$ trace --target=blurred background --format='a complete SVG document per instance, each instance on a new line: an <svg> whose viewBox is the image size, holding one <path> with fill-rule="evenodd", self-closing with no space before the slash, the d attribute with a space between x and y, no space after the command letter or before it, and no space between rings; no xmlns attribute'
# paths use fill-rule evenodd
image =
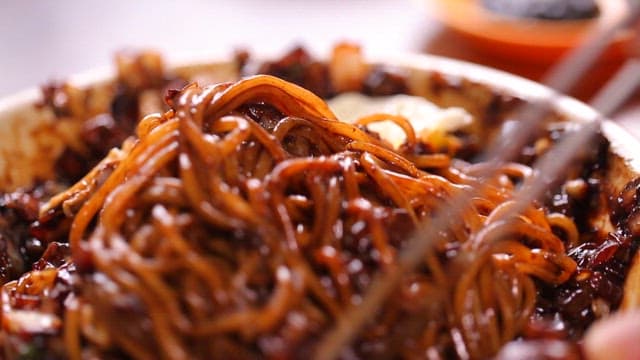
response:
<svg viewBox="0 0 640 360"><path fill-rule="evenodd" d="M282 53L296 44L303 44L318 52L326 51L338 40L350 40L359 42L369 51L417 51L432 31L435 25L425 20L424 10L409 0L190 0L177 1L145 0L132 1L64 0L49 0L0 1L0 73L3 79L0 83L0 96L52 79L64 78L70 74L110 64L114 51L125 48L153 48L170 55L231 54L234 48L244 47L253 51L274 54Z"/></svg>
<svg viewBox="0 0 640 360"><path fill-rule="evenodd" d="M422 52L452 57L487 65L538 80L563 53L577 44L577 39L587 30L587 26L561 24L548 26L528 21L496 22L480 8L480 0L187 0L179 1L141 0L136 1L60 0L53 1L24 0L0 2L0 97L52 80L64 79L73 74L111 65L114 51L130 48L153 48L174 59L208 54L229 55L234 49L243 48L259 53L280 54L299 43L319 54L326 53L336 41L347 40L361 43L366 53L399 52ZM587 101L628 56L635 56L632 49L639 48L636 33L621 33L582 83L570 94ZM613 118L640 136L640 101L638 94ZM624 0L600 0L601 13L596 23L624 10Z"/></svg>

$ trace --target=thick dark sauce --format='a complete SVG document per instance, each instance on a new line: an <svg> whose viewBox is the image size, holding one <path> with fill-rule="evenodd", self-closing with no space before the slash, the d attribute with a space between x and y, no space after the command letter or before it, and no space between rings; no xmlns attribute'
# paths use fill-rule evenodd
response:
<svg viewBox="0 0 640 360"><path fill-rule="evenodd" d="M597 17L600 13L599 8L595 0L481 0L482 6L491 11L499 14L523 18L528 18L550 20L564 20L591 19Z"/></svg>

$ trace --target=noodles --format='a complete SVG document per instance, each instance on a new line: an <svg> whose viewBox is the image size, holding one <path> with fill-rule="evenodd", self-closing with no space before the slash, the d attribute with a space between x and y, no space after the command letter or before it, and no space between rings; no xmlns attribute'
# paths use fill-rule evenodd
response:
<svg viewBox="0 0 640 360"><path fill-rule="evenodd" d="M138 138L112 154L75 186L52 199L42 210L74 217L69 234L71 256L66 266L75 266L78 282L66 309L63 337L67 356L76 360L88 353L144 359L238 358L247 357L300 357L313 352L315 341L335 324L344 309L358 302L373 275L395 265L406 234L462 188L477 182L472 167L448 170L449 156L438 153L436 162L422 160L413 128L403 117L389 117L405 131L408 141L397 150L358 126L339 122L321 99L302 88L270 76L255 76L235 83L204 87L190 85L171 98L172 109L161 115L147 116L137 127ZM404 279L397 298L390 299L348 351L360 357L410 356L420 354L482 358L494 355L507 342L519 335L535 309L537 281L560 285L576 270L576 263L566 255L565 244L575 244L577 231L572 221L560 213L547 214L535 206L515 217L507 210L512 190L531 170L524 165L508 164L465 214L463 224L454 224L424 256L424 266ZM16 283L5 286L5 293L14 296L30 291ZM266 107L273 116L252 117L254 107ZM386 118L382 114L361 119L360 126ZM440 174L427 173L426 168L445 168ZM551 229L561 229L566 239L554 234Z"/></svg>
<svg viewBox="0 0 640 360"><path fill-rule="evenodd" d="M62 168L73 170L59 179L75 179L61 192L59 183L33 199L28 193L0 197L0 241L7 226L20 225L19 235L40 246L8 271L1 291L3 348L5 357L176 359L300 358L324 355L319 345L324 336L348 323L347 309L358 306L378 275L397 273L400 255L414 229L430 221L449 200L477 186L471 205L421 255L420 265L400 278L397 288L343 352L341 358L490 358L529 339L561 339L574 352L585 328L598 316L616 308L634 234L621 209L615 220L616 233L595 229L587 209L601 206L607 185L598 183L603 146L596 148L587 164L569 172L568 181L549 192L546 199L515 214L514 194L534 173L528 165L571 127L552 122L533 137L516 162L502 164L492 177L484 178L486 163L471 160L491 131L477 130L466 112L461 117L451 112L435 121L409 113L392 113L377 109L347 123L318 96L290 82L266 75L245 77L238 81L201 86L162 70L162 60L153 54L134 59L119 58L120 71L110 112L100 113L90 94L68 86L48 88L47 104L67 90L69 103L52 108L59 118L99 115L86 120L86 145L79 141L61 155ZM261 71L286 77L326 97L350 90L374 96L377 104L399 99L424 102L412 79L364 61L356 46L341 46L327 64L315 61L298 48L278 62L262 64ZM499 121L500 102L487 104L487 122ZM100 141L100 135L118 134L119 149ZM621 206L633 207L632 186L618 200ZM436 74L427 85L441 93L444 79ZM146 113L144 109L155 109L135 126L127 120ZM88 169L73 162L99 159ZM159 102L162 92L177 85L183 90L168 90L163 106ZM28 252L23 244L7 253ZM475 86L471 98L483 101ZM37 215L39 199L46 199ZM457 92L466 84L453 84ZM442 124L433 129L424 124Z"/></svg>

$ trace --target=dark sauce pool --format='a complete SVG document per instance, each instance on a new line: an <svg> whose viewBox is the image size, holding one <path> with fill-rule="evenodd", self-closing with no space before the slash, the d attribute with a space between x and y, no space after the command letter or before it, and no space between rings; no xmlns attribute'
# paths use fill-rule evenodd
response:
<svg viewBox="0 0 640 360"><path fill-rule="evenodd" d="M526 18L550 20L568 20L589 19L596 18L600 12L599 8L595 0L482 0L481 3L483 7L495 13L522 18Z"/></svg>

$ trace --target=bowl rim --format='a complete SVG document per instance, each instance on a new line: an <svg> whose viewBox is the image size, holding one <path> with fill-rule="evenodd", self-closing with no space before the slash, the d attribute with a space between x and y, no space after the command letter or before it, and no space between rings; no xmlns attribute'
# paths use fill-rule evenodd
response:
<svg viewBox="0 0 640 360"><path fill-rule="evenodd" d="M437 72L451 78L468 80L488 87L504 94L517 97L527 101L550 101L553 109L563 115L579 121L595 121L602 118L602 132L610 142L613 152L622 157L633 172L640 173L640 156L635 156L640 148L640 141L621 126L609 119L605 118L589 105L568 95L561 94L546 85L497 69L461 60L436 55L406 52L396 52L398 53L365 55L366 61L372 64L385 64L393 67L414 69L426 72ZM232 58L228 55L207 53L198 55L163 55L165 62L165 68L171 71L183 71L203 66L222 66L231 64ZM40 87L34 86L4 97L0 97L0 121L38 103L41 98ZM115 74L113 67L105 66L84 71L68 77L65 81L76 86L83 88L99 86L114 80ZM274 59L272 55L258 54L253 58L258 61L265 59ZM326 58L329 56L321 56L318 58Z"/></svg>

